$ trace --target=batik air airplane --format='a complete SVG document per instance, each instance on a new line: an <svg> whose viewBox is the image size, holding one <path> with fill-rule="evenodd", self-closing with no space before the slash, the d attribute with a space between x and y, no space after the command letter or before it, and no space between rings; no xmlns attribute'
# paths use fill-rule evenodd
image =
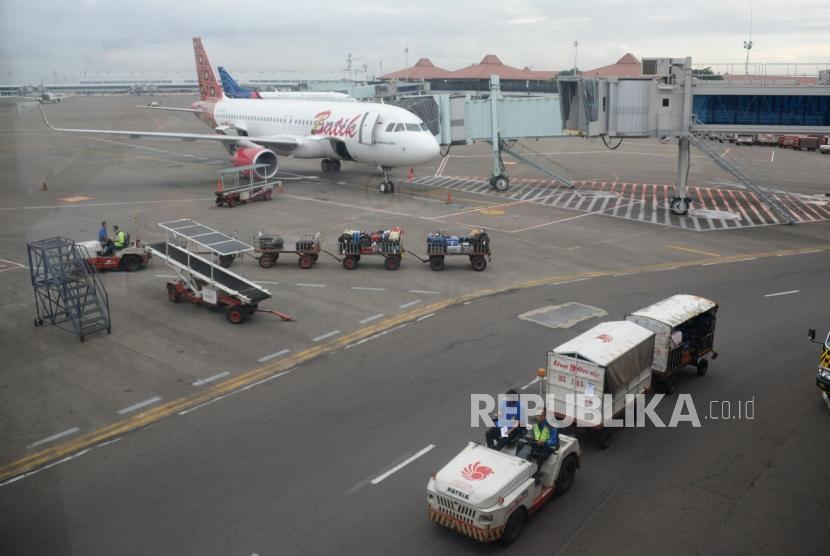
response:
<svg viewBox="0 0 830 556"><path fill-rule="evenodd" d="M278 171L280 155L308 159L321 158L322 172L339 172L341 160L380 166L384 177L377 189L382 193L394 192L394 185L388 174L393 167L409 167L428 163L439 155L439 145L424 123L412 113L402 108L385 104L371 103L299 100L268 101L245 99L230 99L225 97L206 55L200 37L193 41L201 98L189 108L162 108L192 113L216 132L211 134L145 131L70 129L52 127L42 110L45 124L56 131L117 136L174 139L188 141L203 140L221 143L231 155L233 166L265 165L253 171L260 178L272 178Z"/></svg>
<svg viewBox="0 0 830 556"><path fill-rule="evenodd" d="M254 90L242 87L233 78L225 68L219 65L218 70L224 94L229 98L246 99L279 99L283 100L287 99L302 100L327 100L349 102L356 102L356 99L344 93L334 92L291 92L275 91L271 92Z"/></svg>

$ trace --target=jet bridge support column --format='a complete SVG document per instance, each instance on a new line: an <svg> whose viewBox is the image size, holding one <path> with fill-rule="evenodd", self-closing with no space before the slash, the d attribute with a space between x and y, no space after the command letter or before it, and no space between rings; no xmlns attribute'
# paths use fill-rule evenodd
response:
<svg viewBox="0 0 830 556"><path fill-rule="evenodd" d="M503 192L509 188L509 178L504 165L501 154L501 143L498 116L498 102L500 95L500 81L498 75L492 74L490 81L491 128L492 132L493 161L494 163L493 169L489 178L489 183L497 190Z"/></svg>
<svg viewBox="0 0 830 556"><path fill-rule="evenodd" d="M691 200L688 196L687 186L690 167L690 143L688 137L680 137L678 143L677 169L675 194L670 201L670 207L673 213L679 215L683 215L687 213L691 204Z"/></svg>

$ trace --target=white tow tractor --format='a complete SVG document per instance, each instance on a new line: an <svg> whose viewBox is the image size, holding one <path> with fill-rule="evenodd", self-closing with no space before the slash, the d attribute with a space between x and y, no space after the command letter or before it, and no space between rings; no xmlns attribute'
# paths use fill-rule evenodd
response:
<svg viewBox="0 0 830 556"><path fill-rule="evenodd" d="M563 495L571 488L577 469L580 465L581 450L577 439L560 434L557 450L545 460L537 474L537 464L516 456L526 441L523 437L513 445L498 451L473 442L431 478L428 484L427 503L428 516L433 521L482 542L498 541L509 545L517 539L527 518L534 513L555 494Z"/></svg>

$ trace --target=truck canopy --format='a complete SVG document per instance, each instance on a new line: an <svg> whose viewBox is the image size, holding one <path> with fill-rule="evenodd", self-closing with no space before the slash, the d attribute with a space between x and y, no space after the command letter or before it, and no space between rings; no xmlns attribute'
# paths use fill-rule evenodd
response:
<svg viewBox="0 0 830 556"><path fill-rule="evenodd" d="M519 485L530 477L536 466L523 459L494 450L472 442L435 475L435 487L437 492L479 509L489 508L497 504L498 497L515 490Z"/></svg>
<svg viewBox="0 0 830 556"><path fill-rule="evenodd" d="M695 317L718 307L714 301L702 297L685 294L677 294L634 312L630 315L648 318L662 323L673 328Z"/></svg>

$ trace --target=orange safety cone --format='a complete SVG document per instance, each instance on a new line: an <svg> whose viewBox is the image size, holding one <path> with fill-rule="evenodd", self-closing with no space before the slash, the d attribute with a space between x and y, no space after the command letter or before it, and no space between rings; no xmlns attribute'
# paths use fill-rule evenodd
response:
<svg viewBox="0 0 830 556"><path fill-rule="evenodd" d="M408 178L407 176L408 181L411 181L414 177L414 169L411 167L410 166L408 173Z"/></svg>
<svg viewBox="0 0 830 556"><path fill-rule="evenodd" d="M217 181L217 190L216 188L217 193L222 193L223 191L223 185L222 180L220 177Z"/></svg>
<svg viewBox="0 0 830 556"><path fill-rule="evenodd" d="M448 190L447 198L446 203L448 205L452 203L451 190Z"/></svg>
<svg viewBox="0 0 830 556"><path fill-rule="evenodd" d="M45 180L42 184L42 188L41 191L43 192L47 192L48 190L47 183Z"/></svg>
<svg viewBox="0 0 830 556"><path fill-rule="evenodd" d="M280 193L284 193L284 189L283 186L282 181L278 181L280 182L277 182L277 192Z"/></svg>

